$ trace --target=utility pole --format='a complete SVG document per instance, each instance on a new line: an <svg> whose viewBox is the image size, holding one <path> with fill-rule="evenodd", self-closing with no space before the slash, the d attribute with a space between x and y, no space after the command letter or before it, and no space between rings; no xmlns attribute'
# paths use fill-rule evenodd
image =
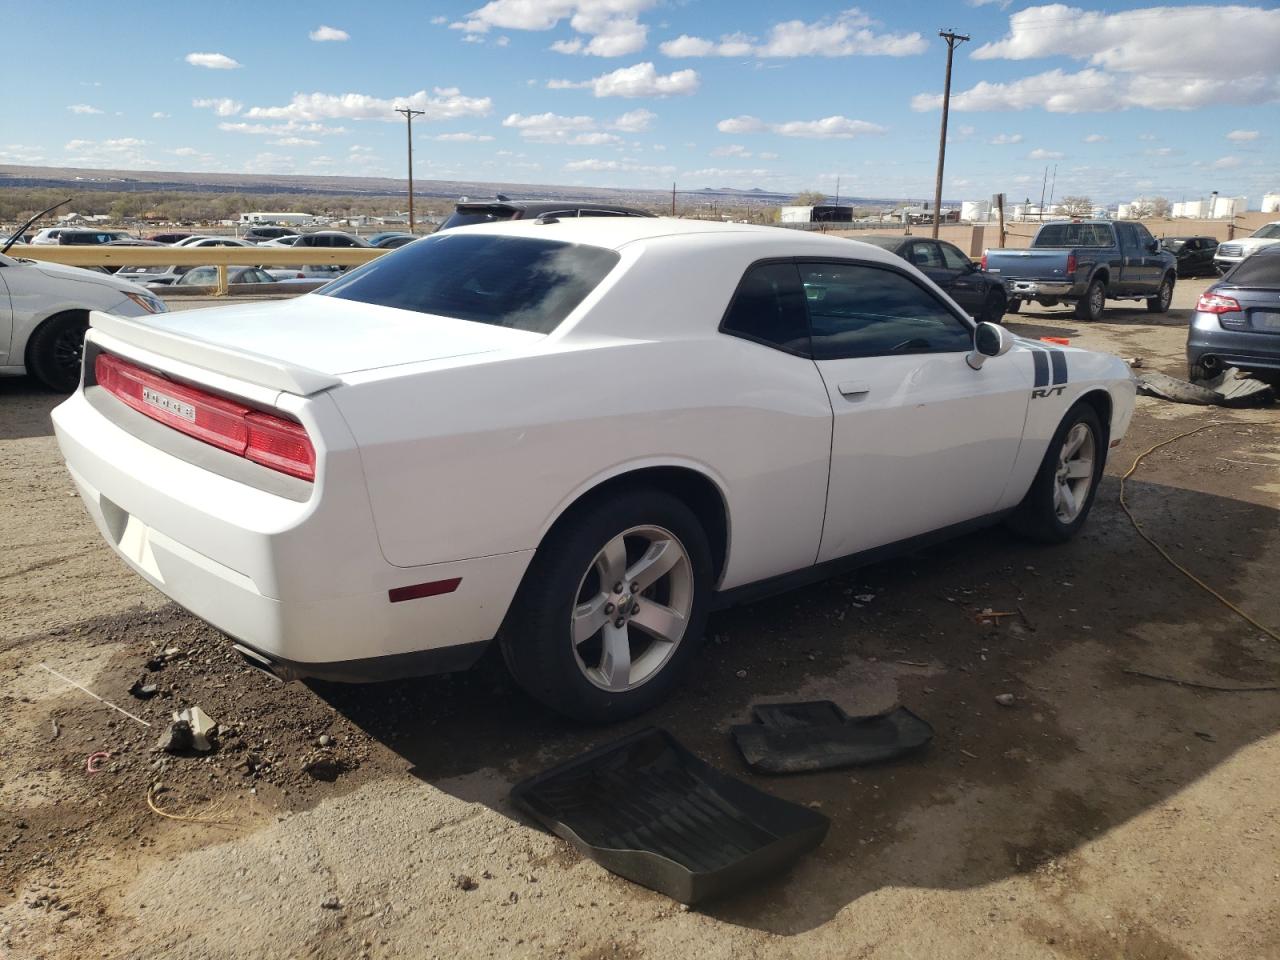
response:
<svg viewBox="0 0 1280 960"><path fill-rule="evenodd" d="M409 233L413 234L415 230L413 180L412 124L413 117L423 115L424 111L407 108L396 108L395 112L401 114L406 118L407 124L408 170L408 218Z"/></svg>
<svg viewBox="0 0 1280 960"><path fill-rule="evenodd" d="M676 218L676 183L673 182L671 194L671 216Z"/></svg>
<svg viewBox="0 0 1280 960"><path fill-rule="evenodd" d="M939 149L934 200L932 237L936 239L939 233L943 180L951 82L953 55L956 43L970 41L970 36L957 34L950 30L939 31L939 35L947 42L947 55Z"/></svg>
<svg viewBox="0 0 1280 960"><path fill-rule="evenodd" d="M1040 200L1038 215L1039 222L1043 222L1045 198L1048 181L1048 177L1049 169L1047 164L1042 181L1042 190Z"/></svg>
<svg viewBox="0 0 1280 960"><path fill-rule="evenodd" d="M1054 196L1056 189L1056 179L1057 165L1055 162L1053 169L1053 173L1049 191L1049 206L1052 208Z"/></svg>
<svg viewBox="0 0 1280 960"><path fill-rule="evenodd" d="M835 201L834 205L837 206L839 205L840 188L840 176L837 176L835 195Z"/></svg>

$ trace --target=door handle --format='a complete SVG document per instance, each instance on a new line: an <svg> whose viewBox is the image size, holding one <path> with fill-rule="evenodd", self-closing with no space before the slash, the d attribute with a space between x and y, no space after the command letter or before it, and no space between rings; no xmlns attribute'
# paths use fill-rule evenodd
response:
<svg viewBox="0 0 1280 960"><path fill-rule="evenodd" d="M837 386L841 394L846 397L851 397L864 396L870 392L870 384L864 381L846 381L841 383Z"/></svg>

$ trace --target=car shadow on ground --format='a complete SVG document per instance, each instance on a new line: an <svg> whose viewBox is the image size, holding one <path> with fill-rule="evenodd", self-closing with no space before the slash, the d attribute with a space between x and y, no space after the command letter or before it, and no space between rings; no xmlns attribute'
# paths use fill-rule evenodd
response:
<svg viewBox="0 0 1280 960"><path fill-rule="evenodd" d="M49 415L53 408L66 398L65 394L55 393L40 385L32 378L24 376L12 378L0 378L0 441L52 435L53 429Z"/></svg>
<svg viewBox="0 0 1280 960"><path fill-rule="evenodd" d="M1126 669L1230 682L1275 681L1280 649L1171 569L1135 534L1117 505L1116 481L1105 480L1091 522L1074 542L1056 547L1029 546L998 527L809 588L713 616L691 677L667 704L640 719L607 727L583 727L561 719L512 688L495 655L470 674L364 687L311 683L314 693L401 757L411 773L438 788L526 823L505 797L510 783L644 726L663 726L705 760L778 796L821 809L833 821L827 841L789 874L702 909L724 921L785 936L823 925L851 902L882 887L969 888L1057 867L1092 840L1166 801L1242 748L1280 730L1274 693L1220 693L1128 675ZM926 753L885 766L776 778L751 775L735 752L727 731L759 701L832 698L852 713L876 712L901 701L933 724L937 736ZM1280 599L1260 581L1266 532L1277 530L1277 510L1233 499L1131 480L1128 497L1151 535L1164 541L1264 622L1280 621ZM984 625L975 614L986 608L1019 614ZM1246 556L1231 531L1260 532ZM1002 692L1015 694L1012 709L994 703ZM488 768L502 779L466 776Z"/></svg>

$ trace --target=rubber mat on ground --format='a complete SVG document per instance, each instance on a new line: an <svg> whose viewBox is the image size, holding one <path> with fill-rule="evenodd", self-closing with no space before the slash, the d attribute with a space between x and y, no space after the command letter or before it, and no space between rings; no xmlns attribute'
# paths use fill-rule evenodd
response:
<svg viewBox="0 0 1280 960"><path fill-rule="evenodd" d="M877 715L850 717L832 701L809 702L765 704L753 708L754 723L733 726L731 733L735 743L750 768L761 773L799 773L863 765L891 760L923 748L933 738L933 728L904 706Z"/></svg>
<svg viewBox="0 0 1280 960"><path fill-rule="evenodd" d="M689 905L734 892L782 873L805 853L822 843L830 824L827 818L813 810L775 797L723 773L696 757L664 730L649 728L591 751L522 782L512 789L512 799L535 819L609 871Z"/></svg>

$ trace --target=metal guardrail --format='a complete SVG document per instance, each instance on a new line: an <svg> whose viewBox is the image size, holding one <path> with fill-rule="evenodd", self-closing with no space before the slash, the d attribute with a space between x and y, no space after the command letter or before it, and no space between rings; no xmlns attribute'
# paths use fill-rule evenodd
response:
<svg viewBox="0 0 1280 960"><path fill-rule="evenodd" d="M308 248L237 246L174 247L22 245L16 245L8 251L8 256L84 267L105 266L150 266L157 265L216 266L218 270L217 296L228 294L227 268L233 265L287 267L291 266L324 265L356 266L367 262L392 251L378 248Z"/></svg>

